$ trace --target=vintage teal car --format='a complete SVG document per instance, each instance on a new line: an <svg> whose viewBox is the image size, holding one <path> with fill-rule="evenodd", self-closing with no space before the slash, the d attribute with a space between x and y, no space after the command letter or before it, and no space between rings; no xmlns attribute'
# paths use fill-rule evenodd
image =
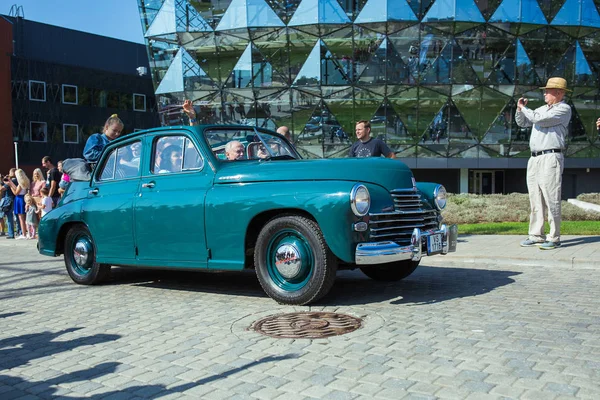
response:
<svg viewBox="0 0 600 400"><path fill-rule="evenodd" d="M424 255L446 254L456 249L457 228L444 224L440 212L446 205L446 192L443 186L433 183L416 183L410 169L401 161L381 158L343 159L302 159L291 144L279 134L249 126L224 126L167 127L134 133L115 140L106 147L89 181L73 181L57 207L42 218L39 228L39 252L52 257L63 254L68 273L77 284L96 284L108 278L111 266L225 270L254 269L265 292L279 303L308 305L326 295L334 283L337 269L359 269L375 280L393 281L405 278L415 270ZM237 145L240 159L229 160Z"/></svg>

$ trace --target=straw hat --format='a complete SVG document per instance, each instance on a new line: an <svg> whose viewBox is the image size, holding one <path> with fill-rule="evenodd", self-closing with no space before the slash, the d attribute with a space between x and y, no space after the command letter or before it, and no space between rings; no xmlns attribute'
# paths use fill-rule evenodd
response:
<svg viewBox="0 0 600 400"><path fill-rule="evenodd" d="M551 77L553 78L549 78L545 87L540 87L540 89L560 89L571 92L571 90L567 89L567 82L564 78L556 77Z"/></svg>

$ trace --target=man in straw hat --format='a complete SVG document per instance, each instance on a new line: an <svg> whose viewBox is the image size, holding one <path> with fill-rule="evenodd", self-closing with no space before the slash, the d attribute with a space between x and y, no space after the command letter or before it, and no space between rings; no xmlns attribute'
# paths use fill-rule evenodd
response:
<svg viewBox="0 0 600 400"><path fill-rule="evenodd" d="M567 83L565 79L558 77L548 79L546 86L539 89L544 89L544 100L546 105L533 110L526 107L528 99L520 98L517 103L516 122L521 127L533 126L530 139L531 157L528 162L527 171L527 183L531 208L528 238L520 243L524 247L538 246L545 251L560 247L561 202L561 190L565 143L567 129L572 113L570 106L563 101L567 87ZM544 235L544 219L547 211L550 230L548 236Z"/></svg>

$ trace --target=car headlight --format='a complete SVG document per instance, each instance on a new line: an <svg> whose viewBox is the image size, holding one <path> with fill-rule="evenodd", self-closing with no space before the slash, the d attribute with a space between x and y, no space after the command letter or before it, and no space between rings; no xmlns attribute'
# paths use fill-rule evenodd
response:
<svg viewBox="0 0 600 400"><path fill-rule="evenodd" d="M364 185L360 184L356 184L352 189L350 196L350 201L352 210L356 216L363 216L367 214L370 208L370 195L368 189Z"/></svg>
<svg viewBox="0 0 600 400"><path fill-rule="evenodd" d="M446 207L447 199L447 193L445 187L442 185L438 185L434 190L434 202L436 206L440 211L444 209Z"/></svg>

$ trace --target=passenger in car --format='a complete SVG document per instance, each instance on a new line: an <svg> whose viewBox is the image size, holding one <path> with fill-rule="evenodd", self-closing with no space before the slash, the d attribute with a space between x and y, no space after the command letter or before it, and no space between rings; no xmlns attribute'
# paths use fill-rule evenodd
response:
<svg viewBox="0 0 600 400"><path fill-rule="evenodd" d="M109 142L119 137L124 127L123 123L117 114L113 114L106 121L103 129L103 133L97 133L90 136L86 143L83 154L84 159L89 163L97 163L104 149Z"/></svg>
<svg viewBox="0 0 600 400"><path fill-rule="evenodd" d="M162 151L161 157L160 168L159 173L167 173L180 172L182 169L182 151L181 147L174 145L170 145Z"/></svg>
<svg viewBox="0 0 600 400"><path fill-rule="evenodd" d="M227 143L225 147L225 152L227 160L234 161L243 159L245 153L245 149L243 144L240 141L234 140Z"/></svg>

